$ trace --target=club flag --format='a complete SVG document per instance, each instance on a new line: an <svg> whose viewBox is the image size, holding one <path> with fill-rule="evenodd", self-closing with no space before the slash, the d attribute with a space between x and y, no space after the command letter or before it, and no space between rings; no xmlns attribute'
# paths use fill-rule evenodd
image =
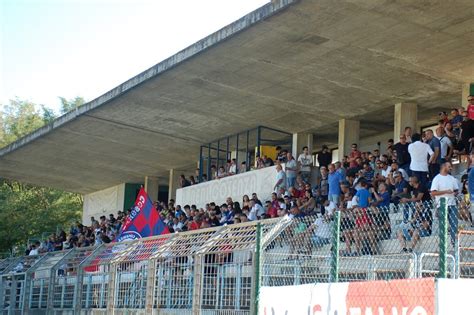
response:
<svg viewBox="0 0 474 315"><path fill-rule="evenodd" d="M151 201L144 189L141 188L138 195L131 213L126 219L116 240L117 241L132 240L141 238L169 233L168 227L164 223L156 210L153 206Z"/></svg>

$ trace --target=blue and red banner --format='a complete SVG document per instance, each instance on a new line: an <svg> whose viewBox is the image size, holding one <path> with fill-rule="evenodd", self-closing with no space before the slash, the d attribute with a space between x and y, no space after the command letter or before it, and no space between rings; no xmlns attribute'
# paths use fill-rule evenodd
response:
<svg viewBox="0 0 474 315"><path fill-rule="evenodd" d="M122 226L120 233L116 239L118 241L131 240L141 238L169 233L168 227L165 224L160 217L158 212L153 206L152 202L143 188L141 188L138 195L131 213L125 220Z"/></svg>

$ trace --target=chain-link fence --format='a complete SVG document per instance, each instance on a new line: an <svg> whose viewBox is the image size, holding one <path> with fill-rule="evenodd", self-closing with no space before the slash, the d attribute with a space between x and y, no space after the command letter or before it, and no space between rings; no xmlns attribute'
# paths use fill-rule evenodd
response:
<svg viewBox="0 0 474 315"><path fill-rule="evenodd" d="M258 296L261 287L291 286L304 284L346 282L353 283L371 280L417 279L433 277L450 278L472 278L474 274L474 234L468 205L462 199L451 205L444 201L437 204L433 202L418 203L404 202L388 207L363 207L337 208L330 206L305 216L295 209L291 216L160 236L132 241L44 254L0 260L0 298L3 314L19 314L27 312L38 314L60 313L64 312L105 314L112 311L117 314L134 313L146 314L164 312L168 314L255 314L258 306Z"/></svg>

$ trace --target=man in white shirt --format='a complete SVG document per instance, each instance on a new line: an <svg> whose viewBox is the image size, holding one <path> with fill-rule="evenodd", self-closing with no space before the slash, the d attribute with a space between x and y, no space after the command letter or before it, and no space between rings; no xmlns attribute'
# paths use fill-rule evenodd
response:
<svg viewBox="0 0 474 315"><path fill-rule="evenodd" d="M441 165L440 173L433 179L431 187L431 195L435 198L436 204L439 208L441 202L441 198L446 198L446 202L448 210L448 220L450 227L451 242L454 246L455 238L457 233L458 225L458 210L456 204L456 195L459 189L459 185L457 179L450 175L452 168L451 162L446 162Z"/></svg>
<svg viewBox="0 0 474 315"><path fill-rule="evenodd" d="M286 190L286 177L285 173L282 169L282 166L278 164L276 166L277 175L276 176L276 182L274 186L274 192L276 192L279 197L283 197L282 196Z"/></svg>
<svg viewBox="0 0 474 315"><path fill-rule="evenodd" d="M380 161L380 165L379 169L381 170L381 176L385 177L383 178L388 178L391 171L392 171L391 166L388 166L387 161Z"/></svg>
<svg viewBox="0 0 474 315"><path fill-rule="evenodd" d="M254 201L256 200L251 199L250 202L250 211L248 217L249 220L252 221L258 220L264 213L265 215L265 209L259 204Z"/></svg>
<svg viewBox="0 0 474 315"><path fill-rule="evenodd" d="M410 170L412 171L412 175L418 178L420 183L426 187L427 182L428 178L428 170L429 172L428 163L428 156L430 157L430 161L435 159L434 152L428 144L421 142L421 138L420 134L416 133L412 135L412 143L408 147L408 151L411 157Z"/></svg>
<svg viewBox="0 0 474 315"><path fill-rule="evenodd" d="M436 136L439 140L441 145L441 162L443 163L447 161L450 161L453 151L453 146L451 141L446 135L443 127L438 127L436 130Z"/></svg>
<svg viewBox="0 0 474 315"><path fill-rule="evenodd" d="M229 167L228 172L229 177L230 175L234 175L238 172L237 171L236 159L232 159L231 158Z"/></svg>
<svg viewBox="0 0 474 315"><path fill-rule="evenodd" d="M309 154L307 145L303 147L303 151L298 157L298 164L300 167L301 176L304 182L310 184L311 178L311 167L313 163L312 156Z"/></svg>
<svg viewBox="0 0 474 315"><path fill-rule="evenodd" d="M287 155L287 161L285 164L285 168L287 184L287 188L294 187L296 181L298 166L296 160L295 160L290 152L288 152Z"/></svg>

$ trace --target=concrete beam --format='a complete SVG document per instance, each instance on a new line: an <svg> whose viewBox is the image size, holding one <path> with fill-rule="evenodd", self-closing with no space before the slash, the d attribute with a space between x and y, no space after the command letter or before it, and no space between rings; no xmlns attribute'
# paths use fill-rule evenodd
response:
<svg viewBox="0 0 474 315"><path fill-rule="evenodd" d="M400 136L404 131L406 127L411 127L414 133L417 127L418 114L417 104L413 103L399 103L394 105L394 131L393 138L396 143Z"/></svg>
<svg viewBox="0 0 474 315"><path fill-rule="evenodd" d="M340 119L339 122L338 145L338 160L341 161L345 155L348 155L351 151L351 143L359 143L360 127L360 120Z"/></svg>
<svg viewBox="0 0 474 315"><path fill-rule="evenodd" d="M158 177L152 176L145 176L144 184L145 182L144 188L148 195L151 199L152 201L156 201L158 198L159 185L159 181Z"/></svg>
<svg viewBox="0 0 474 315"><path fill-rule="evenodd" d="M176 189L179 188L178 184L178 180L180 175L179 171L174 169L171 169L169 172L169 188L168 201L171 199L176 199Z"/></svg>

